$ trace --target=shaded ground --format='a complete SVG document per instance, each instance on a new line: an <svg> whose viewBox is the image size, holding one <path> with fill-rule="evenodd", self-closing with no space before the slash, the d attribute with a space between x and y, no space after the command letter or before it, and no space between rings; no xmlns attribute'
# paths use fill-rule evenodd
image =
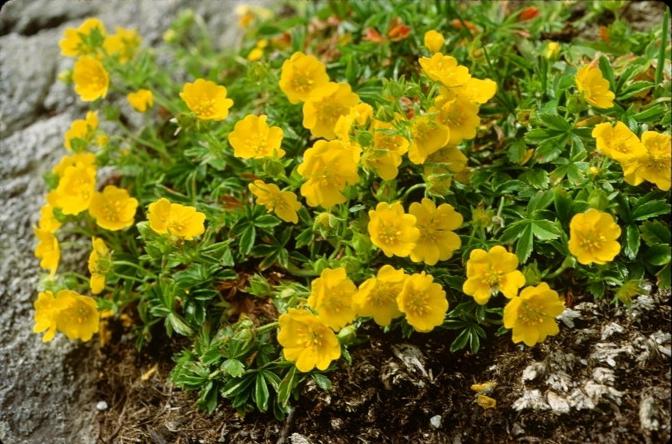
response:
<svg viewBox="0 0 672 444"><path fill-rule="evenodd" d="M298 405L285 423L278 423L272 416L254 413L241 418L224 401L211 417L195 410L195 396L172 388L166 379L171 368L170 351L150 344L151 353L138 355L129 344L117 343L104 348L99 370L98 396L108 402L110 410L100 413L101 437L104 442L205 443L225 442L246 443L353 443L420 442L424 443L511 442L668 442L670 438L670 295L640 296L629 310L590 302L577 303L566 317L560 335L531 350L514 347L508 335L491 341L478 355L449 352L450 331L414 335L409 342L394 334L382 335L376 327L365 328L371 342L352 349L353 364L330 374L334 388L325 393L311 383L305 386ZM497 402L496 409L485 410L476 404L470 384L488 380L498 383L491 395ZM158 370L145 380L141 377L158 361Z"/></svg>

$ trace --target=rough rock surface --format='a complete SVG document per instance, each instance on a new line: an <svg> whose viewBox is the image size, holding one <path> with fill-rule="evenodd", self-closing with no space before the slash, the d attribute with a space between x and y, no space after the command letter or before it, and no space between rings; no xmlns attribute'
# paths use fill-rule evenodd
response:
<svg viewBox="0 0 672 444"><path fill-rule="evenodd" d="M34 243L32 231L44 193L42 176L63 153L62 138L71 121L81 115L83 108L69 88L56 80L59 72L71 65L73 61L59 57L58 41L65 27L78 25L84 17L96 16L102 19L109 31L121 26L138 28L148 46L157 43L167 27L181 9L190 7L203 17L220 45L231 45L237 36L234 11L237 1L229 0L200 2L192 0L101 0L83 1L61 0L13 0L4 5L0 13L0 147L0 440L2 444L24 443L94 443L97 439L94 361L93 347L69 342L60 336L49 344L42 343L40 337L32 333L33 317L32 303L41 273L32 253ZM66 268L69 257L62 258Z"/></svg>

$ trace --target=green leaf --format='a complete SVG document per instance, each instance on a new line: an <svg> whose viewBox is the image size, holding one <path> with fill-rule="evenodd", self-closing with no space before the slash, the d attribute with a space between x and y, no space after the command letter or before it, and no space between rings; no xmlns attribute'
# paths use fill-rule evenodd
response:
<svg viewBox="0 0 672 444"><path fill-rule="evenodd" d="M500 243L509 243L520 237L520 236L529 223L527 220L523 220L515 222L505 229L499 239Z"/></svg>
<svg viewBox="0 0 672 444"><path fill-rule="evenodd" d="M271 228L277 226L282 222L278 218L270 214L266 214L261 216L254 219L254 226L261 228Z"/></svg>
<svg viewBox="0 0 672 444"><path fill-rule="evenodd" d="M450 352L456 352L464 348L467 344L469 340L469 335L470 331L468 328L461 331L458 335L452 342L450 346Z"/></svg>
<svg viewBox="0 0 672 444"><path fill-rule="evenodd" d="M516 243L516 253L518 257L521 264L526 262L532 253L534 241L533 234L533 224L528 224Z"/></svg>
<svg viewBox="0 0 672 444"><path fill-rule="evenodd" d="M651 200L637 206L632 212L632 217L636 220L645 220L657 216L670 213L671 205L664 200Z"/></svg>
<svg viewBox="0 0 672 444"><path fill-rule="evenodd" d="M669 263L657 273L658 283L658 287L662 289L671 289L671 275L672 273L671 266Z"/></svg>
<svg viewBox="0 0 672 444"><path fill-rule="evenodd" d="M535 237L540 240L544 240L544 241L557 239L562 234L562 230L555 224L549 221L545 220L537 220L532 223L532 230Z"/></svg>
<svg viewBox="0 0 672 444"><path fill-rule="evenodd" d="M651 246L657 244L670 244L672 238L669 227L663 223L657 220L653 221L649 221L645 222L640 226L641 236L647 245Z"/></svg>
<svg viewBox="0 0 672 444"><path fill-rule="evenodd" d="M270 396L268 386L266 379L264 375L264 370L257 372L256 378L254 396L254 401L258 409L263 412L267 411L268 407L269 398Z"/></svg>
<svg viewBox="0 0 672 444"><path fill-rule="evenodd" d="M225 373L235 378L242 376L245 372L245 368L244 364L240 361L236 359L227 359L222 363L221 368Z"/></svg>
<svg viewBox="0 0 672 444"><path fill-rule="evenodd" d="M283 379L279 386L277 394L277 401L281 407L285 408L288 406L291 394L293 389L297 382L295 378L296 374L296 366L291 366L289 370Z"/></svg>
<svg viewBox="0 0 672 444"><path fill-rule="evenodd" d="M614 73L612 68L608 60L604 55L599 58L599 67L606 80L608 80L610 85L609 89L612 91L616 91L616 85Z"/></svg>
<svg viewBox="0 0 672 444"><path fill-rule="evenodd" d="M572 127L564 118L558 115L542 113L538 115L539 119L548 127L559 132L564 132L569 131Z"/></svg>
<svg viewBox="0 0 672 444"><path fill-rule="evenodd" d="M625 244L624 253L629 259L634 259L637 255L640 245L640 236L638 227L635 225L628 225L626 228Z"/></svg>
<svg viewBox="0 0 672 444"><path fill-rule="evenodd" d="M670 263L671 253L671 249L670 245L654 245L648 249L648 250L645 254L645 258L648 263L658 266L665 265Z"/></svg>
<svg viewBox="0 0 672 444"><path fill-rule="evenodd" d="M253 248L256 237L256 229L254 225L247 225L243 231L240 238L239 245L239 250L242 255L245 256L249 254Z"/></svg>
<svg viewBox="0 0 672 444"><path fill-rule="evenodd" d="M318 373L313 373L312 376L313 380L314 380L318 387L325 391L327 391L331 389L332 385L330 379L325 375Z"/></svg>
<svg viewBox="0 0 672 444"><path fill-rule="evenodd" d="M193 334L193 330L191 328L178 314L172 312L167 315L166 320L170 325L174 331L181 335L186 336L190 336Z"/></svg>
<svg viewBox="0 0 672 444"><path fill-rule="evenodd" d="M525 181L530 185L535 188L542 189L547 188L550 182L548 173L544 170L538 169L529 170L519 176L519 179Z"/></svg>
<svg viewBox="0 0 672 444"><path fill-rule="evenodd" d="M630 98L651 88L655 86L654 83L646 81L637 81L632 83L622 91L619 95L619 100L624 100Z"/></svg>

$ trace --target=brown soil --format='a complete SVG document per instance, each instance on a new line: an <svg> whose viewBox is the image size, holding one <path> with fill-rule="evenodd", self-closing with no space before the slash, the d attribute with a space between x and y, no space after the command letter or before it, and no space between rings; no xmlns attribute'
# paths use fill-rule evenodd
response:
<svg viewBox="0 0 672 444"><path fill-rule="evenodd" d="M669 296L658 295L647 308L618 309L606 303L585 305L574 328L563 327L559 335L532 349L516 347L507 335L489 340L478 354L449 352L452 332L440 331L425 335L417 334L407 341L395 334L382 335L376 326L367 326L362 333L369 334L369 342L352 349L353 366L343 365L331 375L333 389L325 393L311 383L304 385L299 403L285 422L281 424L270 415L254 413L241 417L224 402L209 416L195 409L195 395L172 387L167 379L171 366L171 351L159 346L170 342L158 338L140 354L116 332L112 341L102 350L99 368L99 398L109 403L109 410L99 413L102 442L205 443L245 443L304 442L292 434L297 433L315 443L404 443L597 442L668 442L670 437L670 354L656 352L642 360L642 353L621 353L615 359L613 388L623 395L614 401L605 396L594 408L560 414L551 410L524 409L518 412L513 405L526 389L545 388L542 382L520 380L525 368L534 363L544 363L552 368L559 357L573 356L586 359L586 365L575 365L569 375L572 380L581 380L605 364L591 352L610 346L633 344L657 332L671 333ZM498 384L490 395L497 400L497 408L485 410L476 404L470 384L492 380ZM658 423L657 431L643 424L642 405L644 397L651 399L653 408L648 419ZM605 326L614 323L623 329L604 341ZM144 381L140 377L158 361L158 371ZM431 426L429 419L441 414L441 426Z"/></svg>

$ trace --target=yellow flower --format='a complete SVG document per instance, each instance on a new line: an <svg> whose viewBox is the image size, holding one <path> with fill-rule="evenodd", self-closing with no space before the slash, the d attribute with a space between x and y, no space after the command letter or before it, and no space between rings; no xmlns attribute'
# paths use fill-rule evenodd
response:
<svg viewBox="0 0 672 444"><path fill-rule="evenodd" d="M398 168L402 161L402 155L408 151L409 141L401 135L394 134L394 126L390 123L374 120L372 125L373 135L373 144L371 148L367 149L362 158L363 164L368 168L373 169L383 180L392 180L398 175Z"/></svg>
<svg viewBox="0 0 672 444"><path fill-rule="evenodd" d="M91 275L90 280L91 294L99 294L105 288L106 282L106 275L109 271L111 258L110 252L103 239L95 237L92 240L92 249L88 259L88 269Z"/></svg>
<svg viewBox="0 0 672 444"><path fill-rule="evenodd" d="M422 272L410 275L406 279L401 291L397 297L397 303L401 312L405 314L406 320L417 332L428 332L432 330L443 323L448 307L448 303L445 292L439 284L433 282L433 277Z"/></svg>
<svg viewBox="0 0 672 444"><path fill-rule="evenodd" d="M88 111L85 119L78 119L72 122L71 127L65 132L64 139L64 144L67 150L72 151L72 141L75 139L80 139L85 142L88 142L95 133L98 126L98 117L96 111Z"/></svg>
<svg viewBox="0 0 672 444"><path fill-rule="evenodd" d="M420 57L419 62L423 71L430 79L441 82L445 86L450 88L466 84L470 78L469 69L458 64L457 60L453 57L441 54L436 52L431 58L425 57Z"/></svg>
<svg viewBox="0 0 672 444"><path fill-rule="evenodd" d="M440 96L444 96L447 100L451 100L456 97L460 97L466 100L480 105L487 102L496 94L497 88L497 84L490 79L479 79L470 77L465 83L451 87L440 87Z"/></svg>
<svg viewBox="0 0 672 444"><path fill-rule="evenodd" d="M283 356L287 361L294 362L298 370L305 373L316 367L320 370L326 370L331 362L340 358L341 352L340 344L334 332L317 317L308 311L292 308L279 317L278 343L283 347Z"/></svg>
<svg viewBox="0 0 672 444"><path fill-rule="evenodd" d="M410 256L413 262L423 262L429 265L434 265L440 260L446 260L452 256L455 250L459 249L461 245L461 240L453 231L461 226L463 220L462 215L456 211L450 204L443 203L437 207L431 199L423 198L421 203L415 202L410 205L409 213L416 217L416 225L420 231L420 236Z"/></svg>
<svg viewBox="0 0 672 444"><path fill-rule="evenodd" d="M560 53L561 47L559 43L557 42L551 41L547 43L546 47L543 52L543 56L547 59L555 59L558 55Z"/></svg>
<svg viewBox="0 0 672 444"><path fill-rule="evenodd" d="M104 24L98 18L88 18L77 28L66 28L63 37L59 42L59 46L61 51L61 55L68 57L76 57L94 53L96 48L91 46L89 41L94 32L98 33L100 37L104 37L106 33Z"/></svg>
<svg viewBox="0 0 672 444"><path fill-rule="evenodd" d="M515 254L507 252L503 246L494 246L488 251L481 249L475 249L471 251L466 270L467 278L463 285L463 293L473 297L478 304L483 305L487 303L491 296L500 291L506 298L514 298L525 283L525 276L517 270L518 259Z"/></svg>
<svg viewBox="0 0 672 444"><path fill-rule="evenodd" d="M43 292L39 292L37 300L34 302L35 316L35 324L33 328L33 333L38 333L45 332L42 338L42 342L50 342L54 337L57 331L57 326L54 314L57 307L55 295L50 291Z"/></svg>
<svg viewBox="0 0 672 444"><path fill-rule="evenodd" d="M54 208L48 203L45 203L40 210L40 217L38 225L38 229L51 233L55 233L61 226L61 222L56 219L53 212Z"/></svg>
<svg viewBox="0 0 672 444"><path fill-rule="evenodd" d="M58 240L53 233L43 229L37 228L34 233L38 241L34 251L35 257L40 259L40 267L50 272L50 275L54 275L58 267L60 259L60 248Z"/></svg>
<svg viewBox="0 0 672 444"><path fill-rule="evenodd" d="M622 122L618 122L613 126L609 123L602 123L595 126L592 132L592 137L595 138L598 151L610 158L620 162L624 162L640 158L646 156L647 150L634 133Z"/></svg>
<svg viewBox="0 0 672 444"><path fill-rule="evenodd" d="M194 207L173 203L164 198L161 198L149 205L148 212L149 223L152 230L160 234L164 234L168 233L178 238L190 240L203 234L205 230L204 224L205 218L205 214L196 211Z"/></svg>
<svg viewBox="0 0 672 444"><path fill-rule="evenodd" d="M430 30L424 34L424 46L432 53L438 53L441 49L444 44L445 40L442 34L441 34L435 30Z"/></svg>
<svg viewBox="0 0 672 444"><path fill-rule="evenodd" d="M466 171L468 158L454 145L450 145L433 154L428 157L424 165L423 172L427 186L427 191L436 194L443 195L447 193L450 188L453 176Z"/></svg>
<svg viewBox="0 0 672 444"><path fill-rule="evenodd" d="M312 55L307 55L301 52L296 52L287 60L283 63L279 85L281 89L287 97L290 103L299 103L313 98L318 90L329 82L329 78L327 74L325 65Z"/></svg>
<svg viewBox="0 0 672 444"><path fill-rule="evenodd" d="M408 153L409 160L416 164L423 164L429 155L434 153L444 147L450 139L450 129L436 120L433 116L426 115L422 115L415 118L411 125L411 130L412 138Z"/></svg>
<svg viewBox="0 0 672 444"><path fill-rule="evenodd" d="M371 106L365 103L358 103L358 104L350 108L347 114L341 115L336 122L334 129L335 137L346 143L350 143L350 134L354 127L359 126L365 126L368 121L372 116L373 110Z"/></svg>
<svg viewBox="0 0 672 444"><path fill-rule="evenodd" d="M381 202L377 204L376 209L369 211L369 215L368 232L373 244L383 250L383 252L388 258L394 255L402 257L408 256L413 251L420 236L420 231L416 225L416 216L409 214L405 214L402 206L400 202L396 202L391 204Z"/></svg>
<svg viewBox="0 0 672 444"><path fill-rule="evenodd" d="M238 23L241 28L245 29L249 27L253 22L255 20L256 16L253 10L250 6L241 4L237 6L235 11L238 18Z"/></svg>
<svg viewBox="0 0 672 444"><path fill-rule="evenodd" d="M75 63L73 70L73 79L75 92L79 95L81 100L87 102L94 101L100 98L104 98L108 92L109 82L109 76L102 63L95 58L90 56L81 56Z"/></svg>
<svg viewBox="0 0 672 444"><path fill-rule="evenodd" d="M643 133L641 140L647 152L645 156L627 161L623 162L624 177L625 181L632 185L638 185L645 180L654 184L661 190L666 191L670 190L672 169L672 143L670 135L651 131L647 131Z"/></svg>
<svg viewBox="0 0 672 444"><path fill-rule="evenodd" d="M476 136L477 130L480 124L480 119L478 115L479 107L477 103L469 100L462 96L456 96L451 99L441 95L436 98L434 106L428 111L437 113L437 121L441 124L449 128L450 132L449 144L456 145L463 141L472 139Z"/></svg>
<svg viewBox="0 0 672 444"><path fill-rule="evenodd" d="M135 198L131 197L126 189L120 188L113 185L107 185L102 192L95 192L91 201L89 208L89 213L96 221L97 225L106 230L115 231L125 229L133 225L138 202Z"/></svg>
<svg viewBox="0 0 672 444"><path fill-rule="evenodd" d="M333 269L328 268L323 270L319 278L313 280L311 284L311 292L306 304L315 310L320 320L335 331L339 330L354 320L356 313L353 303L353 298L357 291L355 284L348 278L345 268L341 267Z"/></svg>
<svg viewBox="0 0 672 444"><path fill-rule="evenodd" d="M564 311L564 301L559 297L558 293L550 288L547 283L542 282L538 285L527 287L521 291L520 295L510 300L504 308L503 317L504 328L512 329L512 339L514 343L523 342L530 347L545 340L547 336L556 335L559 331L555 318Z"/></svg>
<svg viewBox="0 0 672 444"><path fill-rule="evenodd" d="M306 181L300 188L301 195L305 197L308 205L312 207L319 206L330 208L347 200L343 192L347 185L353 185L358 182L357 165L359 158L359 148L344 144L340 140L329 141L319 140L312 147L305 151L303 161L298 167L297 171Z"/></svg>
<svg viewBox="0 0 672 444"><path fill-rule="evenodd" d="M614 93L609 90L609 82L604 78L600 69L594 62L579 69L576 76L576 85L578 90L588 103L596 107L605 109L613 107L613 103L615 97Z"/></svg>
<svg viewBox="0 0 672 444"><path fill-rule="evenodd" d="M332 139L336 138L335 128L339 118L348 114L351 108L355 106L359 101L357 94L353 93L349 84L345 83L330 83L316 89L315 94L320 97L307 100L303 106L303 126L311 131L311 134L315 137L323 137L328 139Z"/></svg>
<svg viewBox="0 0 672 444"><path fill-rule="evenodd" d="M79 339L83 341L88 341L99 330L100 318L95 299L91 297L81 295L73 291L67 290L61 290L56 295L56 307L53 313L58 331L64 334L68 339L72 340Z"/></svg>
<svg viewBox="0 0 672 444"><path fill-rule="evenodd" d="M64 169L59 181L57 188L47 196L49 203L53 206L60 209L66 215L76 215L83 211L88 209L95 190L96 172L94 167L81 163L77 163L73 166L68 166Z"/></svg>
<svg viewBox="0 0 672 444"><path fill-rule="evenodd" d="M403 270L398 270L389 265L385 265L378 270L377 276L369 278L361 284L354 298L355 305L358 316L372 317L376 323L381 326L388 326L394 318L401 316L402 314L397 305L397 298L407 277Z"/></svg>
<svg viewBox="0 0 672 444"><path fill-rule="evenodd" d="M568 245L570 253L576 257L579 263L586 265L594 264L604 264L611 261L617 256L620 251L620 245L617 240L621 234L621 229L616 223L612 215L592 208L583 213L576 214L570 222L570 237Z"/></svg>
<svg viewBox="0 0 672 444"><path fill-rule="evenodd" d="M118 57L120 63L124 64L131 60L135 56L142 41L141 37L135 29L129 29L121 27L116 27L116 33L105 38L103 46L108 55L115 57Z"/></svg>
<svg viewBox="0 0 672 444"><path fill-rule="evenodd" d="M79 166L93 168L95 171L95 163L96 159L95 155L89 152L80 152L69 155L63 156L57 164L53 167L52 172L62 178L68 167L75 167Z"/></svg>
<svg viewBox="0 0 672 444"><path fill-rule="evenodd" d="M198 79L192 83L185 83L181 92L180 96L197 118L201 120L211 120L220 121L226 119L229 113L229 108L233 107L233 101L227 97L227 89L211 81L203 79Z"/></svg>
<svg viewBox="0 0 672 444"><path fill-rule="evenodd" d="M273 212L284 221L294 223L298 223L298 218L297 211L302 207L295 194L288 191L281 191L277 185L273 184L268 184L260 180L255 180L254 183L249 184L248 188L256 198L257 204L265 206L268 211Z"/></svg>
<svg viewBox="0 0 672 444"><path fill-rule="evenodd" d="M236 123L233 130L228 136L228 141L233 148L235 156L243 159L272 157L276 157L280 158L284 156L285 152L281 147L283 136L283 131L280 127L274 126L269 126L266 122L267 116L248 115Z"/></svg>
<svg viewBox="0 0 672 444"><path fill-rule="evenodd" d="M127 95L127 99L129 103L136 111L141 112L145 112L154 105L154 99L152 91L145 89L139 89L139 90L132 92Z"/></svg>

